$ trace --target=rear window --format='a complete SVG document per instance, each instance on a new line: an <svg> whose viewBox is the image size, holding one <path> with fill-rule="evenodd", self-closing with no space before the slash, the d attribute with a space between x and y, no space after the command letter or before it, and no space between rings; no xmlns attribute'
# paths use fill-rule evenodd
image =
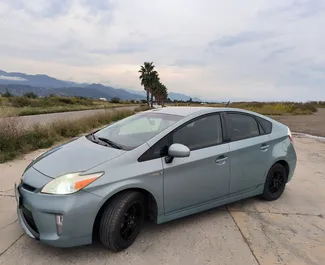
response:
<svg viewBox="0 0 325 265"><path fill-rule="evenodd" d="M262 118L258 117L255 118L258 120L258 121L264 132L264 134L270 134L272 131L272 123ZM263 134L263 132L260 133Z"/></svg>
<svg viewBox="0 0 325 265"><path fill-rule="evenodd" d="M231 141L235 141L249 138L258 136L261 134L260 133L257 121L255 120L253 116L243 114L235 113L227 113L228 132L231 139Z"/></svg>

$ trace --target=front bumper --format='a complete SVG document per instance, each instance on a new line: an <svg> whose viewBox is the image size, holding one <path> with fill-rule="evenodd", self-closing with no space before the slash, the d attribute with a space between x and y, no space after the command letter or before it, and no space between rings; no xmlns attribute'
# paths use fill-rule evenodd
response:
<svg viewBox="0 0 325 265"><path fill-rule="evenodd" d="M46 244L57 247L70 247L84 245L92 243L92 239L93 227L95 219L100 207L102 198L87 192L81 191L71 195L49 195L40 193L38 188L35 191L27 190L22 183L15 187L17 202L17 214L20 225L27 235ZM63 220L62 233L58 235L55 219L56 214L63 214Z"/></svg>

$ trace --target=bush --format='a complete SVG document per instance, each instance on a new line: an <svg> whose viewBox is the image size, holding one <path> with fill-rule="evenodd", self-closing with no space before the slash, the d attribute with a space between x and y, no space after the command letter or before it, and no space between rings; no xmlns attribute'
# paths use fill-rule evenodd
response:
<svg viewBox="0 0 325 265"><path fill-rule="evenodd" d="M10 97L10 101L12 105L12 106L20 108L23 107L30 106L31 102L29 98L25 97L12 97L11 99Z"/></svg>
<svg viewBox="0 0 325 265"><path fill-rule="evenodd" d="M66 104L74 104L73 100L70 98L58 97L57 100L58 102Z"/></svg>
<svg viewBox="0 0 325 265"><path fill-rule="evenodd" d="M24 94L24 97L31 98L35 99L39 97L33 92L28 92Z"/></svg>
<svg viewBox="0 0 325 265"><path fill-rule="evenodd" d="M8 91L8 88L5 93L1 95L4 97L10 98L8 97L13 97L13 94Z"/></svg>
<svg viewBox="0 0 325 265"><path fill-rule="evenodd" d="M109 101L112 103L120 103L120 98L116 97L114 97Z"/></svg>

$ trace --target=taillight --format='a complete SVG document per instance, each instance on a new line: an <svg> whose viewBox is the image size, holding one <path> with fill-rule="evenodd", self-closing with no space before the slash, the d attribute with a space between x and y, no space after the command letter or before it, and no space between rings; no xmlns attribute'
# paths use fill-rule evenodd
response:
<svg viewBox="0 0 325 265"><path fill-rule="evenodd" d="M289 128L290 127L286 127L288 128L288 136L291 142L293 143L293 140L291 132Z"/></svg>

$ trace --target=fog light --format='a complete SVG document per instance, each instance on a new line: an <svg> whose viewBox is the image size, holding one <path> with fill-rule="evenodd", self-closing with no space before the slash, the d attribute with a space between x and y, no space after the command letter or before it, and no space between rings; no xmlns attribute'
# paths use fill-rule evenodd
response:
<svg viewBox="0 0 325 265"><path fill-rule="evenodd" d="M59 214L58 214L56 215L55 216L56 224L57 234L60 235L62 234L63 224L63 215Z"/></svg>

